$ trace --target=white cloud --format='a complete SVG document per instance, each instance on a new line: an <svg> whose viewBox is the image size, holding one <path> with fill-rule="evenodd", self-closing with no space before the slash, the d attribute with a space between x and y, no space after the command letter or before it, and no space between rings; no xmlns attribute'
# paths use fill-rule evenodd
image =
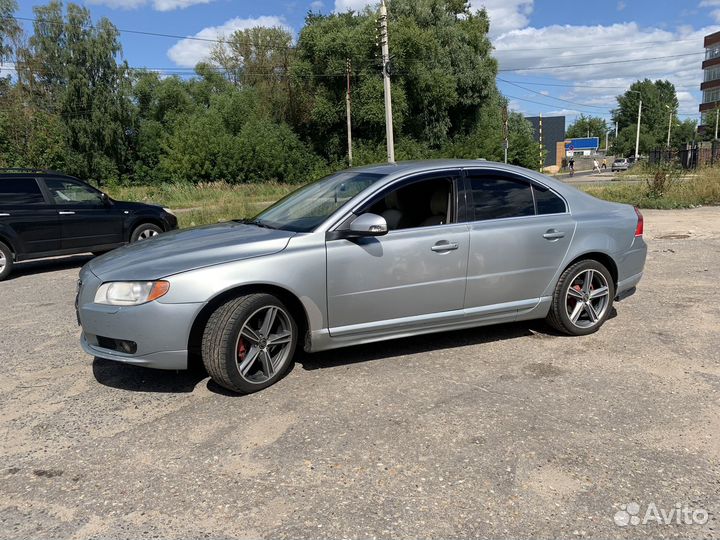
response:
<svg viewBox="0 0 720 540"><path fill-rule="evenodd" d="M361 11L367 6L379 4L379 0L335 0L335 7L334 11L339 13L343 13L349 11Z"/></svg>
<svg viewBox="0 0 720 540"><path fill-rule="evenodd" d="M151 3L154 9L158 11L169 11L177 9L184 9L191 6L199 4L207 4L215 0L86 0L91 4L104 5L113 9L135 9L145 5Z"/></svg>
<svg viewBox="0 0 720 540"><path fill-rule="evenodd" d="M593 105L609 109L616 105L615 97L636 80L644 78L669 80L677 87L681 113L697 111L699 87L702 76L701 68L703 36L718 29L681 27L674 31L656 28L643 28L632 22L605 26L585 26L555 25L539 28L530 27L508 32L494 39L500 70L528 67L550 69L502 72L498 76L519 81L528 76L560 79L576 86L558 91L553 91L552 95L586 105ZM611 61L636 59L640 61L614 64L602 64ZM604 87L620 87L613 89Z"/></svg>
<svg viewBox="0 0 720 540"><path fill-rule="evenodd" d="M322 0L314 0L310 5L311 10L316 11L317 11L323 8L325 4Z"/></svg>
<svg viewBox="0 0 720 540"><path fill-rule="evenodd" d="M490 36L497 36L510 31L526 27L533 9L534 0L470 0L472 10L478 10L484 7L487 11L490 19Z"/></svg>
<svg viewBox="0 0 720 540"><path fill-rule="evenodd" d="M619 0L616 7L617 11L622 11L626 8L626 4L623 0Z"/></svg>
<svg viewBox="0 0 720 540"><path fill-rule="evenodd" d="M281 27L291 31L282 17L274 16L263 16L255 18L233 18L218 26L205 28L191 37L213 40L229 36L237 30L243 30L255 27ZM207 60L215 44L211 41L200 41L189 39L184 39L179 41L168 50L168 57L179 66L186 67L195 67L199 61Z"/></svg>

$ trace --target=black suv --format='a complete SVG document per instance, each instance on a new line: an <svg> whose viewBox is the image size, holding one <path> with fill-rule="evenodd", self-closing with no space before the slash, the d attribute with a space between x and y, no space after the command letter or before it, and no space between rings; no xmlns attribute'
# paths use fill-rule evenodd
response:
<svg viewBox="0 0 720 540"><path fill-rule="evenodd" d="M14 262L45 257L92 252L97 254L177 228L177 219L170 211L158 206L139 203L115 201L104 193L73 177L54 172L28 169L0 169L0 281L11 273Z"/></svg>

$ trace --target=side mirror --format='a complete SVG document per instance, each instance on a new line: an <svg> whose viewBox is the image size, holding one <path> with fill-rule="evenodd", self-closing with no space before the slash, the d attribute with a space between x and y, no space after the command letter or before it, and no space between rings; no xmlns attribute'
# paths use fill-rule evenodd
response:
<svg viewBox="0 0 720 540"><path fill-rule="evenodd" d="M110 206L111 202L110 198L109 197L106 193L102 192L101 193L100 197L102 202L105 206Z"/></svg>
<svg viewBox="0 0 720 540"><path fill-rule="evenodd" d="M381 216L370 213L365 213L353 220L350 225L348 231L350 236L381 236L387 234L388 228L386 220Z"/></svg>

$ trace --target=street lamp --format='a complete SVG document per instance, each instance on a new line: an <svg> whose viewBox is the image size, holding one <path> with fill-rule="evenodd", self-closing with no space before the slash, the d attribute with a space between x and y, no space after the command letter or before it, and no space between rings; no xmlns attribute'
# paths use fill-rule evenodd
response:
<svg viewBox="0 0 720 540"><path fill-rule="evenodd" d="M641 97L642 95L640 91L630 90L628 91L631 92L638 93L640 96L638 110L637 130L636 137L635 158L636 163L639 157L639 147L640 129L642 109L642 101Z"/></svg>
<svg viewBox="0 0 720 540"><path fill-rule="evenodd" d="M673 108L669 105L666 104L667 109L668 107L669 113L668 133L667 138L667 147L669 150L670 146L671 129L674 112L674 108Z"/></svg>

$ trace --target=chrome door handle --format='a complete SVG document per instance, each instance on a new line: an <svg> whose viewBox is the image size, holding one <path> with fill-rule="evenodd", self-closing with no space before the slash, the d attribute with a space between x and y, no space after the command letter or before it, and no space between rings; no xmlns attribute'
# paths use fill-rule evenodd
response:
<svg viewBox="0 0 720 540"><path fill-rule="evenodd" d="M565 233L561 231L558 231L554 229L550 229L543 234L543 238L550 240L553 240L563 238L565 235Z"/></svg>
<svg viewBox="0 0 720 540"><path fill-rule="evenodd" d="M73 211L59 211L58 214L61 215L75 215L75 212Z"/></svg>
<svg viewBox="0 0 720 540"><path fill-rule="evenodd" d="M0 213L0 217L10 217L10 214L8 213Z"/></svg>
<svg viewBox="0 0 720 540"><path fill-rule="evenodd" d="M441 241L432 246L431 250L435 252L444 252L453 250L457 250L459 246L458 243L453 242L453 243L445 241Z"/></svg>

